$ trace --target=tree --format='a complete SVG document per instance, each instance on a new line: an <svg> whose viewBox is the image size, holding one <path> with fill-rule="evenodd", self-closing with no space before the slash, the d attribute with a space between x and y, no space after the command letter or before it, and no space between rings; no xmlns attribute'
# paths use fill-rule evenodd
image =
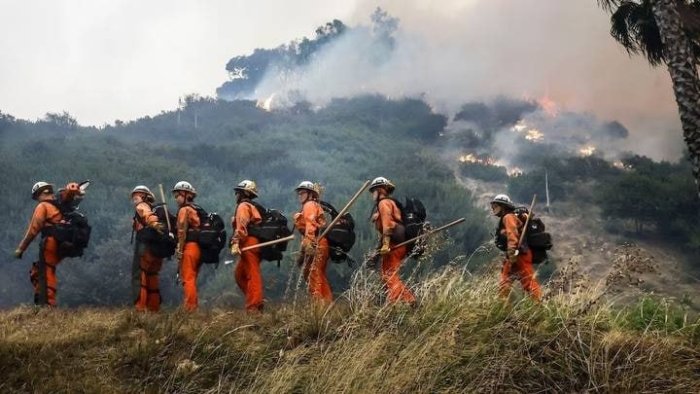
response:
<svg viewBox="0 0 700 394"><path fill-rule="evenodd" d="M700 0L597 0L601 6L612 13L611 20L611 35L632 54L643 54L652 65L666 64L671 78L682 124L684 138L688 149L697 191L700 196L700 78L698 74L700 55Z"/></svg>

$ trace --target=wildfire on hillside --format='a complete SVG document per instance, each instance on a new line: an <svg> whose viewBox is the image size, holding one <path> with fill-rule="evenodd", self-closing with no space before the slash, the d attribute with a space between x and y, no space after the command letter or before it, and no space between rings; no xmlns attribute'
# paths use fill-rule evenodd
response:
<svg viewBox="0 0 700 394"><path fill-rule="evenodd" d="M263 100L258 100L256 104L256 107L264 110L268 112L272 111L272 104L273 100L276 95L276 93L272 93L267 99Z"/></svg>
<svg viewBox="0 0 700 394"><path fill-rule="evenodd" d="M579 154L584 157L589 157L593 155L596 151L596 147L591 145L587 146L585 146L579 149Z"/></svg>
<svg viewBox="0 0 700 394"><path fill-rule="evenodd" d="M538 99L537 98L537 102L544 112L549 116L553 118L557 116L559 112L559 109L557 103L553 101L549 96L545 96Z"/></svg>
<svg viewBox="0 0 700 394"><path fill-rule="evenodd" d="M470 163L486 165L492 166L496 165L496 161L492 158L488 157L480 157L472 153L462 155L458 157L458 161L464 163Z"/></svg>
<svg viewBox="0 0 700 394"><path fill-rule="evenodd" d="M529 141L538 143L539 142L543 142L545 136L543 132L536 128L532 128L527 125L523 120L518 121L510 130L519 134L523 134L525 139Z"/></svg>

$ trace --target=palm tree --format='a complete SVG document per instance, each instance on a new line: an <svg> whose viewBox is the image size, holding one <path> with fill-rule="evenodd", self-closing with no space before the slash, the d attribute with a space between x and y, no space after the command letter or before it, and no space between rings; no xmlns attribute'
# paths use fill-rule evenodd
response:
<svg viewBox="0 0 700 394"><path fill-rule="evenodd" d="M644 54L652 66L666 64L671 77L682 124L684 139L688 148L695 180L700 196L700 79L697 68L700 64L700 0L597 0L602 7L611 13L611 35L632 54Z"/></svg>

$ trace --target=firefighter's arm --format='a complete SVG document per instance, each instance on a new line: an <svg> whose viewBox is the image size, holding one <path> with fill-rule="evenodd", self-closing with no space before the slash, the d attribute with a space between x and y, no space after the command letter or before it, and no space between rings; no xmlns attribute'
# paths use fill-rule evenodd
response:
<svg viewBox="0 0 700 394"><path fill-rule="evenodd" d="M313 243L315 239L318 230L317 219L317 213L312 203L305 203L302 210L302 215L304 223L304 242L309 242Z"/></svg>
<svg viewBox="0 0 700 394"><path fill-rule="evenodd" d="M235 243L239 242L240 240L248 235L247 227L250 222L251 218L251 212L249 204L243 203L237 208L235 215L235 225L233 241Z"/></svg>
<svg viewBox="0 0 700 394"><path fill-rule="evenodd" d="M504 230L507 240L507 254L510 260L517 258L516 251L518 250L519 246L520 231L519 228L521 224L520 220L513 214L509 214L503 217Z"/></svg>
<svg viewBox="0 0 700 394"><path fill-rule="evenodd" d="M379 249L380 254L386 254L390 252L390 240L396 224L393 213L393 204L391 204L390 200L381 200L378 205L378 211L379 217L377 219L381 221L382 235L382 242L380 250Z"/></svg>
<svg viewBox="0 0 700 394"><path fill-rule="evenodd" d="M145 223L145 226L153 228L160 232L164 230L162 226L158 221L158 217L152 211L150 207L147 203L143 202L136 206L136 211L140 218L142 223Z"/></svg>
<svg viewBox="0 0 700 394"><path fill-rule="evenodd" d="M188 212L188 208L184 207L178 211L177 220L177 240L176 255L179 261L182 256L186 239L187 231L189 227Z"/></svg>
<svg viewBox="0 0 700 394"><path fill-rule="evenodd" d="M21 254L27 249L29 245L40 232L44 225L45 225L47 213L44 204L38 204L34 211L26 232L15 253L17 257L21 257ZM17 255L19 250L19 256Z"/></svg>
<svg viewBox="0 0 700 394"><path fill-rule="evenodd" d="M240 255L241 253L239 244L241 239L247 236L247 226L250 221L249 209L246 209L248 204L242 203L237 208L232 219L233 235L230 247L230 253L234 256Z"/></svg>

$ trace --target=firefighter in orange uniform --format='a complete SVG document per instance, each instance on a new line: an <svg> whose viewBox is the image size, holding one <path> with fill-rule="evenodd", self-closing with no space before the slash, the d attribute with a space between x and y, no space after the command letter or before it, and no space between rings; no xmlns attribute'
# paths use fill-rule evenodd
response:
<svg viewBox="0 0 700 394"><path fill-rule="evenodd" d="M413 305L416 301L412 292L401 280L399 276L400 265L406 256L408 251L406 246L396 247L394 246L403 241L403 235L404 231L400 209L390 197L396 187L389 180L383 177L379 177L374 179L370 185L369 191L376 204L376 210L373 214L371 219L381 237L381 246L379 250L381 257L381 277L385 284L389 303L402 301Z"/></svg>
<svg viewBox="0 0 700 394"><path fill-rule="evenodd" d="M198 305L197 284L196 284L201 262L201 251L196 239L191 238L196 234L200 227L200 220L197 211L192 205L197 193L194 187L189 183L184 181L180 181L173 187L172 192L179 207L177 218L177 240L176 257L178 262L179 274L182 281L184 293L183 305L186 311L196 311Z"/></svg>
<svg viewBox="0 0 700 394"><path fill-rule="evenodd" d="M241 248L258 244L259 240L248 232L250 227L260 223L262 219L261 213L251 201L259 195L255 182L248 180L243 180L234 188L237 204L232 220L233 234L230 251L233 256L241 255L234 273L236 283L245 296L245 310L251 313L261 312L264 305L263 284L261 270L261 249L258 248L241 252Z"/></svg>
<svg viewBox="0 0 700 394"><path fill-rule="evenodd" d="M56 268L62 258L59 252L59 244L52 232L55 227L63 218L54 194L53 185L45 182L38 182L32 186L32 198L38 202L24 237L14 252L15 258L20 258L38 234L42 234L40 245L39 261L32 264L30 279L34 289L34 301L36 305L44 305L55 306L57 287ZM70 182L61 192L61 196L64 201L68 201L81 193L78 183Z"/></svg>
<svg viewBox="0 0 700 394"><path fill-rule="evenodd" d="M134 263L132 277L134 281L135 304L136 310L158 312L161 304L161 298L159 288L159 274L163 263L163 259L155 256L145 243L139 242L138 237L135 244ZM166 230L158 220L157 216L152 209L152 205L155 201L155 197L148 187L141 185L135 187L131 193L131 198L135 208L135 213L133 223L133 228L136 233L151 228L162 234Z"/></svg>
<svg viewBox="0 0 700 394"><path fill-rule="evenodd" d="M303 266L303 274L308 283L310 295L316 300L329 303L333 301L333 294L326 275L326 271L330 253L329 243L326 238L317 239L322 229L326 224L323 208L319 202L320 194L320 186L308 181L302 181L295 190L301 205L301 211L294 215L295 227L302 235L301 252L300 262Z"/></svg>
<svg viewBox="0 0 700 394"><path fill-rule="evenodd" d="M497 236L502 238L502 243L507 244L506 254L506 258L503 263L499 285L500 295L507 299L510 293L512 284L514 277L518 277L524 290L529 293L532 298L537 301L541 301L541 289L535 275L532 260L532 251L525 245L519 245L521 232L523 228L524 224L517 216L514 212L515 207L508 195L500 194L495 197L491 202L492 213L496 216L500 218L499 233Z"/></svg>

